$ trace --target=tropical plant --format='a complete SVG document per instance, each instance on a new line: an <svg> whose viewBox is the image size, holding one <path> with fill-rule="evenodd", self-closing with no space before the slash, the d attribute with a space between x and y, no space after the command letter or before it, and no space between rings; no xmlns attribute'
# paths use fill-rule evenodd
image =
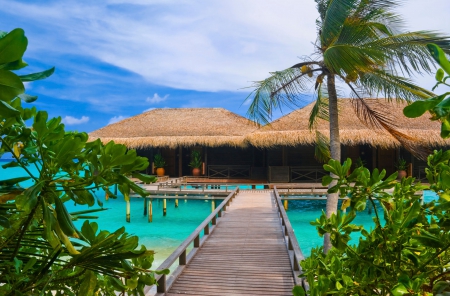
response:
<svg viewBox="0 0 450 296"><path fill-rule="evenodd" d="M73 224L72 219L93 218L84 215L95 210L80 211L69 214L64 203L70 201L76 204L92 206L96 203L102 204L93 191L103 188L112 198L117 197L107 188L115 184L128 201L131 190L143 196L147 193L124 175L129 174L144 181L154 181L154 177L138 173L148 166L148 159L137 156L135 151L113 142L102 144L100 140L88 141L88 135L83 132L66 132L60 117L48 119L46 111L37 111L35 107L25 108L19 95L24 92L9 85L13 90L2 92L0 99L0 156L10 152L14 160L2 166L6 170L12 168L21 169L23 177L0 180L0 295L115 295L119 293L143 293L144 287L155 283L154 273L149 269L153 260L153 252L138 244L138 238L127 234L124 228L111 232L98 229L97 223L85 221L80 230ZM22 57L24 50L17 56L17 44L26 44L26 38L21 29L16 29L0 38L0 66L2 73L0 80L14 77L10 65L23 65ZM26 189L21 187L19 183L30 179L34 183ZM25 79L42 78L41 73ZM26 122L33 123L29 127Z"/></svg>
<svg viewBox="0 0 450 296"><path fill-rule="evenodd" d="M430 186L422 185L411 177L396 181L397 173L386 177L386 172L375 169L371 172L363 167L357 168L347 177L347 172L352 160L348 159L341 165L337 160L331 160L323 169L335 173L336 179L329 176L323 177L323 184L328 185L334 180L338 182L328 192L336 192L344 199L341 208L348 212L340 211L328 218L324 212L313 224L321 236L329 232L333 248L325 255L321 248L312 249L310 256L301 262L303 274L309 285L308 295L391 295L395 296L406 295L448 295L450 291L450 279L448 269L450 262L450 213L448 209L450 205L450 151L435 151L428 157L426 173ZM374 226L370 230L354 223L355 217L367 213L362 213L368 202L374 210ZM430 202L421 201L423 189L431 189L438 195L438 199ZM307 294L303 287L295 287L293 291L295 296ZM355 246L351 244L350 237L356 235L360 237Z"/></svg>
<svg viewBox="0 0 450 296"><path fill-rule="evenodd" d="M417 101L404 108L404 113L406 117L415 118L421 116L428 110L432 115L432 120L437 120L441 121L441 137L446 138L450 138L450 91L443 94L426 100ZM437 81L436 85L433 87L433 91L440 85L450 86L446 81L450 76L450 62L445 55L444 51L436 44L427 44L428 48L432 56L441 67L436 73L435 78Z"/></svg>
<svg viewBox="0 0 450 296"><path fill-rule="evenodd" d="M154 164L155 168L163 168L166 164L165 160L164 159L160 153L159 153L154 156Z"/></svg>
<svg viewBox="0 0 450 296"><path fill-rule="evenodd" d="M377 97L382 96L389 100L402 100L411 101L427 98L433 95L430 91L418 87L407 78L401 77L402 72L408 75L414 72L431 72L428 62L432 59L427 52L426 44L435 43L441 46L446 53L450 52L450 40L436 33L427 31L402 32L402 19L393 12L398 2L387 0L315 0L320 17L317 21L317 38L314 55L309 57L287 69L271 73L270 77L253 85L255 89L247 99L252 101L247 114L258 122L269 122L273 110L282 106L297 107L313 86L316 101L310 117L310 129L314 127L317 118L327 119L330 123L330 135L329 140L332 159L341 160L341 155L339 131L337 90L336 83L340 81L349 87L357 116L371 128L387 130L408 149L415 153L421 153L420 149L412 143L412 138L396 130L395 118L391 118L389 112L375 111L364 101L364 97ZM336 212L338 198L336 194L328 194L326 212L329 217ZM331 247L329 239L326 235L324 242L325 252Z"/></svg>
<svg viewBox="0 0 450 296"><path fill-rule="evenodd" d="M403 171L401 170L406 170L408 166L406 160L405 160L401 157L400 157L397 162L396 162L394 166L398 169L396 170Z"/></svg>
<svg viewBox="0 0 450 296"><path fill-rule="evenodd" d="M202 163L201 154L199 151L193 150L191 153L191 159L189 165L190 167L195 168L200 168L202 167Z"/></svg>
<svg viewBox="0 0 450 296"><path fill-rule="evenodd" d="M356 167L354 168L364 167L366 163L361 157L358 157L355 162L354 166Z"/></svg>

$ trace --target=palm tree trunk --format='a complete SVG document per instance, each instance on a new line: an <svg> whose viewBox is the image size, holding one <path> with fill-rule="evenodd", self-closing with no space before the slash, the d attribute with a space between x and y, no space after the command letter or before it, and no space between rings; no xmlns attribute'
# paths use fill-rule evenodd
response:
<svg viewBox="0 0 450 296"><path fill-rule="evenodd" d="M330 146L331 158L336 160L341 161L341 150L339 133L338 110L337 93L336 91L335 78L334 74L328 74L327 79L327 83L329 99L329 112L330 134ZM327 195L326 214L329 218L332 214L337 212L338 200L338 193L329 194ZM331 248L330 234L325 234L324 239L324 252L327 253ZM332 181L328 188L334 186L338 182ZM332 178L337 177L333 174L330 174Z"/></svg>

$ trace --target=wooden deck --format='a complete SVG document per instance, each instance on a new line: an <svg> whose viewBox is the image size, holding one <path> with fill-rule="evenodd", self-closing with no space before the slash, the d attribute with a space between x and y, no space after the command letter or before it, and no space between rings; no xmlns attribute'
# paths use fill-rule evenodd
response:
<svg viewBox="0 0 450 296"><path fill-rule="evenodd" d="M158 295L291 295L294 284L294 276L276 202L272 191L241 191L233 201L217 224L214 230L182 272L167 293Z"/></svg>

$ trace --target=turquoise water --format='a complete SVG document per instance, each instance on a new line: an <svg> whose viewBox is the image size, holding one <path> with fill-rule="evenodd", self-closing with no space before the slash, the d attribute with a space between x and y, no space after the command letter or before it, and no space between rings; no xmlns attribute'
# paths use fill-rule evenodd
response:
<svg viewBox="0 0 450 296"><path fill-rule="evenodd" d="M309 256L312 248L322 245L323 241L323 238L319 237L315 226L311 226L310 222L315 220L320 217L322 210L325 210L326 206L326 200L289 200L289 204L287 214L304 256ZM353 224L359 225L363 225L366 230L373 228L375 224L372 219L374 212L372 207L368 205L364 212L359 212L353 222ZM428 202L437 198L436 193L429 191L424 191L424 201ZM359 237L359 235L355 233L352 237L350 244L356 244ZM378 213L382 213L381 207ZM339 208L341 205L341 200L339 203Z"/></svg>
<svg viewBox="0 0 450 296"><path fill-rule="evenodd" d="M126 223L125 203L121 195L116 199L104 200L105 193L101 190L96 192L99 199L103 201L103 207L109 210L91 214L100 218L94 220L99 224L99 228L113 231L125 225L128 233L139 236L141 244L156 252L154 266L155 268L182 243L189 235L211 212L211 201L205 200L191 200L179 199L179 207L175 207L174 200L167 199L167 215L163 217L162 200L157 199L153 200L153 223L147 223L147 217L143 215L143 200L138 198L131 198L131 223ZM315 228L309 223L319 217L326 204L326 200L290 200L287 213L304 255L309 256L311 248L322 245L323 239L319 237ZM367 208L365 212L361 212L354 221L355 224L364 225L367 230L374 225L372 218L372 213ZM5 170L0 167L0 179L7 179L26 175L21 168L9 168ZM70 211L76 211L87 209L87 206L82 206L67 202L66 204ZM433 193L429 192L425 194L425 201L435 198ZM22 182L23 188L31 185L32 181ZM251 189L250 185L236 185L243 189ZM74 222L80 228L84 220ZM233 190L236 186L229 186L228 190ZM264 185L258 185L257 189L262 189ZM36 168L31 168L32 172L36 172ZM221 201L216 200L216 207ZM6 163L2 160L0 165ZM357 238L353 238L355 244Z"/></svg>

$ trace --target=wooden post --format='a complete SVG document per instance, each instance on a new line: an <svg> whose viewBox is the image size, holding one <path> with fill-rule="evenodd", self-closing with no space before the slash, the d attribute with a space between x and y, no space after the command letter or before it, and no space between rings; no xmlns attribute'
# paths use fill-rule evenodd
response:
<svg viewBox="0 0 450 296"><path fill-rule="evenodd" d="M149 223L152 222L152 201L150 198L148 201L148 221Z"/></svg>
<svg viewBox="0 0 450 296"><path fill-rule="evenodd" d="M175 207L178 208L178 199L175 199Z"/></svg>
<svg viewBox="0 0 450 296"><path fill-rule="evenodd" d="M107 192L105 192L105 201L108 201L109 200L109 196Z"/></svg>
<svg viewBox="0 0 450 296"><path fill-rule="evenodd" d="M407 175L408 177L412 177L413 175L413 164L411 163L409 163L407 169Z"/></svg>
<svg viewBox="0 0 450 296"><path fill-rule="evenodd" d="M126 204L126 222L130 222L130 201L127 201Z"/></svg>
<svg viewBox="0 0 450 296"><path fill-rule="evenodd" d="M166 199L163 199L163 216L166 216L167 208Z"/></svg>
<svg viewBox="0 0 450 296"><path fill-rule="evenodd" d="M211 202L211 212L214 212L215 208L215 202L214 198Z"/></svg>
<svg viewBox="0 0 450 296"><path fill-rule="evenodd" d="M288 199L284 200L284 208L287 212L288 208L288 200L286 200Z"/></svg>
<svg viewBox="0 0 450 296"><path fill-rule="evenodd" d="M147 204L147 198L144 198L144 210L143 215L146 216L147 214L147 209L148 211Z"/></svg>
<svg viewBox="0 0 450 296"><path fill-rule="evenodd" d="M178 168L179 173L179 177L182 177L183 174L182 169L182 160L183 156L182 152L182 148L183 147L179 146L178 153L179 157Z"/></svg>

